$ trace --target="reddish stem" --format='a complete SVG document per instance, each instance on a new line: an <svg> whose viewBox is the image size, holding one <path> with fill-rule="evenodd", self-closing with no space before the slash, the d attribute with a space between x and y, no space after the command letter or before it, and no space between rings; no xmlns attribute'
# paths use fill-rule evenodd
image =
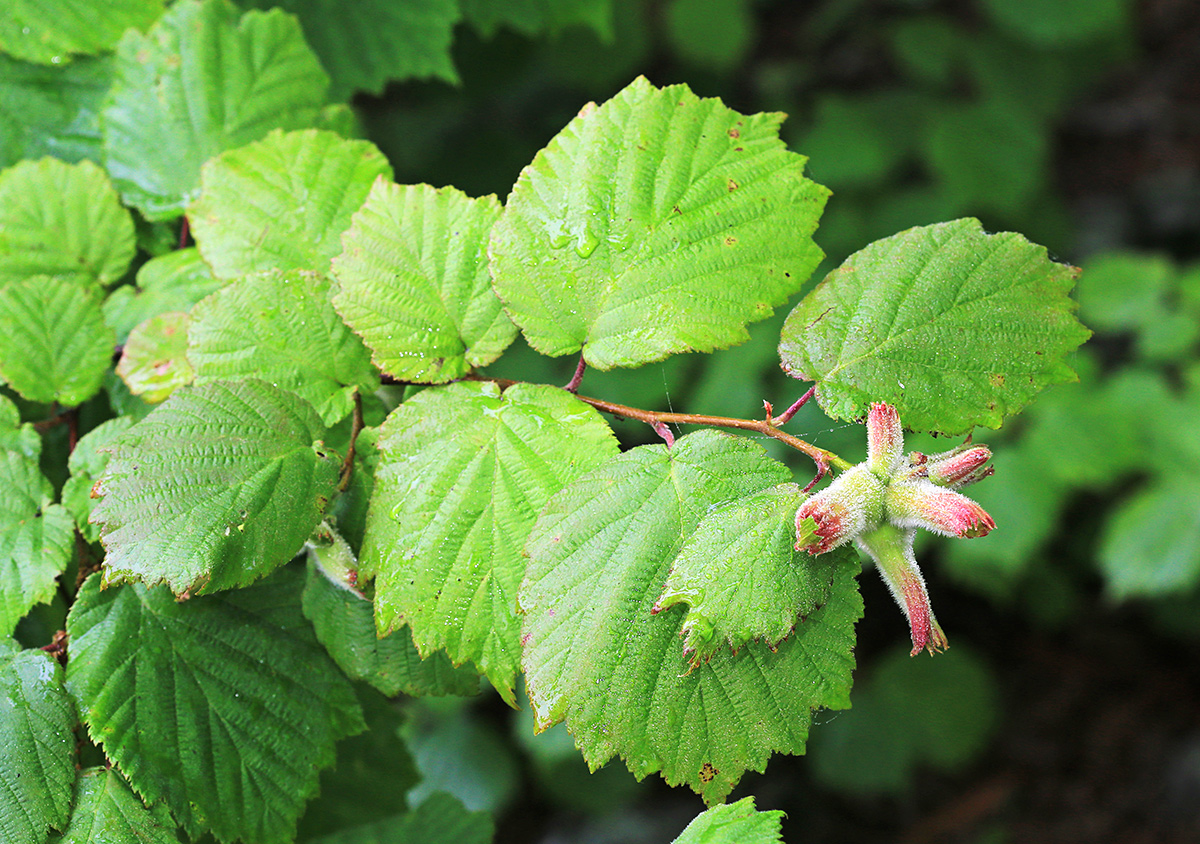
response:
<svg viewBox="0 0 1200 844"><path fill-rule="evenodd" d="M586 369L586 363L581 353L581 355L575 371L571 379L564 388L568 392L575 394L578 390L582 380L583 375Z"/></svg>
<svg viewBox="0 0 1200 844"><path fill-rule="evenodd" d="M776 425L781 425L785 424L792 419L795 414L815 393L816 386L815 384L806 392L779 417L772 420Z"/></svg>

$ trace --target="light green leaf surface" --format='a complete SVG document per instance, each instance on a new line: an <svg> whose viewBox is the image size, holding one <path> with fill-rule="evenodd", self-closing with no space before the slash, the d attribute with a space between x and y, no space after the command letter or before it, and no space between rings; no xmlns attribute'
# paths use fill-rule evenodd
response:
<svg viewBox="0 0 1200 844"><path fill-rule="evenodd" d="M176 389L193 381L195 372L186 355L188 342L188 330L191 320L187 313L175 311L163 313L146 320L131 331L124 345L121 358L115 370L132 392L153 405L162 402Z"/></svg>
<svg viewBox="0 0 1200 844"><path fill-rule="evenodd" d="M85 281L36 276L23 281L11 283L0 289L0 375L26 399L44 403L55 402L68 407L77 406L100 391L105 371L109 368L115 339L112 331L104 322L98 290Z"/></svg>
<svg viewBox="0 0 1200 844"><path fill-rule="evenodd" d="M1116 332L1145 328L1157 317L1161 319L1164 303L1176 272L1171 260L1164 255L1127 252L1110 252L1089 258L1079 284L1080 317L1097 330Z"/></svg>
<svg viewBox="0 0 1200 844"><path fill-rule="evenodd" d="M110 453L101 450L131 427L135 420L128 416L121 416L102 423L82 437L72 451L68 461L70 476L62 488L61 500L63 505L74 518L76 527L88 542L99 542L100 529L89 522L89 518L98 501L90 496L92 489L108 464Z"/></svg>
<svg viewBox="0 0 1200 844"><path fill-rule="evenodd" d="M1074 317L1075 304L1068 296L1078 270L1049 260L1045 250L1016 233L985 234L978 221L970 218L907 230L876 242L851 256L796 306L783 327L780 352L785 370L798 379L817 382L817 398L823 410L837 420L865 417L871 402L884 401L896 406L907 429L960 434L977 425L998 428L1003 418L1020 410L1045 386L1076 379L1064 358L1091 335Z"/></svg>
<svg viewBox="0 0 1200 844"><path fill-rule="evenodd" d="M0 393L0 450L12 451L36 461L41 451L41 437L31 423L21 423L19 410L10 398Z"/></svg>
<svg viewBox="0 0 1200 844"><path fill-rule="evenodd" d="M376 633L373 606L371 602L335 585L310 565L303 598L304 613L313 624L316 636L342 670L352 679L365 681L387 696L470 695L479 691L479 677L469 665L455 669L444 651L438 650L422 660L412 640L411 630L406 627L381 638Z"/></svg>
<svg viewBox="0 0 1200 844"><path fill-rule="evenodd" d="M73 784L75 780L75 739L72 731L77 721L71 701L63 687L61 669L49 655L38 651L21 651L12 640L0 640L0 839L15 844L44 841L50 827L64 828L70 813Z"/></svg>
<svg viewBox="0 0 1200 844"><path fill-rule="evenodd" d="M695 818L672 844L781 844L780 827L784 813L780 811L756 811L754 797L747 797L730 804L714 806Z"/></svg>
<svg viewBox="0 0 1200 844"><path fill-rule="evenodd" d="M795 514L805 496L795 483L784 483L732 501L707 512L674 561L655 609L665 610L683 602L688 607L682 630L685 651L697 662L728 646L736 650L750 641L759 640L772 647L789 635L798 622L826 601L838 565L827 555L816 557L793 550L796 539Z"/></svg>
<svg viewBox="0 0 1200 844"><path fill-rule="evenodd" d="M173 251L151 259L141 266L137 273L136 286L123 286L113 291L105 301L103 308L105 320L115 330L119 344L124 342L133 328L147 319L171 311L189 311L193 305L223 285L215 278L195 247Z"/></svg>
<svg viewBox="0 0 1200 844"><path fill-rule="evenodd" d="M551 357L580 351L593 367L637 366L675 353L725 348L748 340L745 324L764 319L800 287L823 256L811 239L829 191L803 177L804 157L788 151L777 135L783 114L740 115L715 99L700 99L682 85L659 90L640 77L602 106L587 105L523 170L492 233L490 252L496 291L534 349Z"/></svg>
<svg viewBox="0 0 1200 844"><path fill-rule="evenodd" d="M0 636L10 636L19 621L36 604L49 602L55 594L57 577L66 568L74 549L73 523L70 514L61 506L53 503L55 490L40 471L37 457L0 449Z"/></svg>
<svg viewBox="0 0 1200 844"><path fill-rule="evenodd" d="M680 634L686 613L682 607L650 614L673 561L709 509L785 482L791 473L753 441L706 430L678 439L672 448L646 445L625 453L555 494L541 515L527 543L528 573L520 591L527 690L540 728L565 720L592 769L619 754L637 778L659 771L670 785L686 783L712 804L727 795L746 770L762 771L772 752L803 753L814 709L848 707L855 623L863 608L854 579L858 565L841 565L830 589L830 598L773 651L758 642L745 645L736 655L724 650L694 668L684 657Z"/></svg>
<svg viewBox="0 0 1200 844"><path fill-rule="evenodd" d="M224 153L206 163L201 170L201 193L187 211L200 252L219 278L230 279L261 271L298 269L329 273L330 260L341 252L341 235L350 225L351 215L361 207L376 177L392 178L391 166L375 146L367 141L346 140L331 132L307 130L286 133L276 130L260 141Z"/></svg>
<svg viewBox="0 0 1200 844"><path fill-rule="evenodd" d="M1200 484L1189 476L1172 476L1125 500L1106 523L1098 554L1099 566L1106 578L1109 592L1116 598L1153 597L1192 590L1200 578Z"/></svg>
<svg viewBox="0 0 1200 844"><path fill-rule="evenodd" d="M63 66L46 66L21 62L0 54L0 168L12 165L23 159L35 159L50 155L72 163L84 159L100 161L99 113L102 99L109 89L113 74L111 57L84 58Z"/></svg>
<svg viewBox="0 0 1200 844"><path fill-rule="evenodd" d="M335 741L363 730L362 714L350 684L314 640L299 610L300 574L287 572L248 588L179 602L169 590L133 584L101 590L101 577L92 575L82 587L66 623L72 646L66 685L80 707L88 732L141 796L150 801L163 800L192 838L209 828L221 843L241 838L267 844L290 842L305 802L316 793L319 770L333 764Z"/></svg>
<svg viewBox="0 0 1200 844"><path fill-rule="evenodd" d="M374 579L377 629L384 634L409 624L422 655L444 648L454 663L474 662L509 703L513 704L515 681L520 662L520 623L516 616L516 592L526 569L522 548L540 509L566 484L617 454L617 442L597 412L562 389L521 383L502 393L494 383L473 381L423 391L397 408L384 424L379 442L381 455L361 556L361 576Z"/></svg>
<svg viewBox="0 0 1200 844"><path fill-rule="evenodd" d="M59 839L54 838L54 844L179 844L180 840L175 830L176 826L162 803L148 809L115 769L91 768L80 772L76 785L70 824Z"/></svg>
<svg viewBox="0 0 1200 844"><path fill-rule="evenodd" d="M130 213L120 205L118 196L104 171L88 160L72 165L52 157L33 161L24 161L0 173L0 287L38 275L70 277L94 284L109 285L122 277L135 253L134 227Z"/></svg>
<svg viewBox="0 0 1200 844"><path fill-rule="evenodd" d="M446 382L494 361L515 338L516 331L493 292L487 266L488 235L501 210L494 196L471 198L453 188L435 189L427 185L401 186L379 179L343 240L345 250L334 261L333 272L339 283L334 302L340 313L371 348L374 361L382 370L405 381Z"/></svg>
<svg viewBox="0 0 1200 844"><path fill-rule="evenodd" d="M146 28L162 13L164 0L109 0L99 5L92 0L6 0L0 11L0 50L20 59L36 63L57 65L77 54L95 54L111 50L128 27Z"/></svg>
<svg viewBox="0 0 1200 844"><path fill-rule="evenodd" d="M468 811L458 799L444 792L437 792L431 795L412 811L389 819L356 827L311 840L308 844L392 844L399 842L409 844L492 844L495 826L490 815L483 811Z"/></svg>
<svg viewBox="0 0 1200 844"><path fill-rule="evenodd" d="M251 380L234 383L219 382L182 389L116 440L98 491L103 497L90 518L101 527L101 537L106 549L105 572L108 583L139 579L151 584L166 581L176 593L202 594L245 585L283 565L300 550L335 492L341 459L321 443L326 430L312 407L301 399L263 381Z"/></svg>
<svg viewBox="0 0 1200 844"><path fill-rule="evenodd" d="M548 32L556 32L573 25L588 26L607 42L613 37L612 0L461 0L462 13L467 23L489 39L502 27L533 37Z"/></svg>
<svg viewBox="0 0 1200 844"><path fill-rule="evenodd" d="M115 81L103 113L104 163L127 203L135 206L151 221L179 217L198 189L201 165L216 154L262 138L273 128L298 129L313 125L324 103L328 79L293 18L278 9L264 14L256 11L240 16L229 0L180 0L145 34L128 31L118 45Z"/></svg>
<svg viewBox="0 0 1200 844"><path fill-rule="evenodd" d="M357 0L352 4L315 0L249 0L244 4L265 8L277 6L298 16L306 38L332 77L331 98L347 98L358 89L381 95L388 81L418 78L437 78L454 84L459 81L451 56L453 29L460 17L458 3L453 0Z"/></svg>
<svg viewBox="0 0 1200 844"><path fill-rule="evenodd" d="M354 392L370 393L379 388L379 377L361 340L345 325L330 303L330 282L326 277L309 272L293 271L264 273L242 279L214 293L193 308L187 355L195 369L197 383L258 377L293 392L312 403L327 425L335 423L352 411Z"/></svg>

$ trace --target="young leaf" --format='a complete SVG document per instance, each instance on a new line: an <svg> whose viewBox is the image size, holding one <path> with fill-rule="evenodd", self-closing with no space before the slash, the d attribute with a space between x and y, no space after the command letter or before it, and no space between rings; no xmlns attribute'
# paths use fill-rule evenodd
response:
<svg viewBox="0 0 1200 844"><path fill-rule="evenodd" d="M659 770L669 784L687 783L711 803L724 798L746 770L762 770L772 752L802 753L814 709L848 707L854 626L862 607L854 580L858 565L838 564L828 600L774 650L753 641L734 654L724 649L696 667L690 666L678 641L686 613L680 606L654 615L651 611L673 561L709 509L785 482L790 473L752 441L706 429L679 439L673 447L643 446L627 452L574 482L551 499L530 534L528 572L520 591L527 688L540 729L564 720L593 770L618 753L637 778Z"/></svg>
<svg viewBox="0 0 1200 844"><path fill-rule="evenodd" d="M365 681L387 696L470 695L479 691L479 675L468 666L455 668L444 651L438 650L422 660L413 642L411 630L405 627L380 639L376 632L373 606L371 602L335 585L310 565L303 597L303 611L313 624L316 636L342 670L352 679Z"/></svg>
<svg viewBox="0 0 1200 844"><path fill-rule="evenodd" d="M100 158L99 109L112 81L112 60L109 56L81 59L66 65L48 66L24 63L0 54L0 168L11 166L23 159L35 159L50 155L71 162L87 159L98 162Z"/></svg>
<svg viewBox="0 0 1200 844"><path fill-rule="evenodd" d="M562 389L520 383L503 392L492 382L472 382L423 391L396 409L384 424L379 443L381 455L361 556L361 576L374 578L377 629L386 634L407 624L422 655L444 647L455 664L473 661L511 705L520 658L520 624L515 614L516 592L526 569L522 549L539 509L567 483L617 454L617 442L597 412Z"/></svg>
<svg viewBox="0 0 1200 844"><path fill-rule="evenodd" d="M102 449L130 428L135 420L128 416L121 416L102 423L82 437L72 451L68 460L68 468L71 474L62 489L61 500L63 505L74 518L76 527L88 543L99 541L100 529L89 521L90 514L98 502L91 495L92 488L104 471L110 458L109 452Z"/></svg>
<svg viewBox="0 0 1200 844"><path fill-rule="evenodd" d="M219 278L230 279L270 269L295 269L329 273L331 259L341 251L341 235L350 225L351 215L361 207L377 176L392 178L391 166L375 146L367 141L346 140L331 132L308 130L286 133L276 130L260 141L226 152L208 162L202 167L200 195L187 211L200 252Z"/></svg>
<svg viewBox="0 0 1200 844"><path fill-rule="evenodd" d="M94 509L90 521L101 526L101 538L107 550L105 565L107 583L138 579L154 584L166 581L176 593L203 594L244 585L282 566L300 550L336 489L340 459L321 443L326 430L312 407L298 397L257 379L231 383L218 382L178 390L171 398L111 444L112 457L97 490L104 498Z"/></svg>
<svg viewBox="0 0 1200 844"><path fill-rule="evenodd" d="M754 797L746 797L734 803L714 806L695 818L671 844L782 844L780 825L784 813L780 811L756 811Z"/></svg>
<svg viewBox="0 0 1200 844"><path fill-rule="evenodd" d="M6 0L5 7L0 14L0 50L21 59L42 64L57 64L70 60L72 54L95 54L111 50L128 27L146 28L161 14L164 0L109 0L102 4L72 0Z"/></svg>
<svg viewBox="0 0 1200 844"><path fill-rule="evenodd" d="M335 741L363 730L362 715L350 684L314 641L299 610L300 576L287 572L248 588L179 602L169 590L135 584L101 590L101 578L93 574L82 586L66 622L71 644L66 685L79 706L89 734L145 800L164 801L192 838L209 829L222 843L241 838L267 844L291 842L304 804L316 791L319 770L333 764Z"/></svg>
<svg viewBox="0 0 1200 844"><path fill-rule="evenodd" d="M136 206L150 221L178 217L198 188L201 165L216 154L262 138L273 128L296 129L312 126L324 104L328 79L305 41L294 18L278 10L265 13L254 11L241 16L229 0L180 0L145 35L130 29L118 44L115 81L103 115L105 165L127 203Z"/></svg>
<svg viewBox="0 0 1200 844"><path fill-rule="evenodd" d="M849 258L796 306L783 327L780 353L785 370L795 378L817 382L817 400L828 415L840 419L863 417L874 400L893 404L909 429L954 434L969 431L975 424L998 428L1003 418L1022 409L1044 386L1076 379L1064 358L1091 335L1074 317L1075 304L1068 296L1078 270L1049 260L1045 250L1016 233L985 234L977 220L970 218L910 229L872 244Z"/></svg>
<svg viewBox="0 0 1200 844"><path fill-rule="evenodd" d="M445 792L436 792L423 801L418 807L410 812L384 820L348 829L312 840L307 844L388 844L393 841L411 844L491 844L494 836L494 824L488 812L467 810L457 798Z"/></svg>
<svg viewBox="0 0 1200 844"><path fill-rule="evenodd" d="M355 391L370 393L379 388L379 380L361 340L347 328L330 303L330 281L325 277L307 271L268 272L248 277L213 294L193 308L187 356L195 368L197 383L258 377L291 391L312 403L327 425L337 422L352 410Z"/></svg>
<svg viewBox="0 0 1200 844"><path fill-rule="evenodd" d="M434 383L452 380L495 360L515 338L516 331L492 290L487 268L486 251L489 233L501 209L494 196L473 199L452 188L435 189L426 185L402 186L379 179L343 239L344 251L333 262L338 285L333 304L371 349L375 363L384 371L403 380Z"/></svg>
<svg viewBox="0 0 1200 844"><path fill-rule="evenodd" d="M496 291L533 348L552 357L580 351L593 367L637 366L675 353L725 348L748 340L747 323L764 319L801 286L823 256L811 239L829 191L803 177L804 157L790 152L777 135L783 114L740 115L715 99L699 99L682 84L659 90L640 77L603 106L588 105L523 170L492 233L490 252Z"/></svg>
<svg viewBox="0 0 1200 844"><path fill-rule="evenodd" d="M136 326L128 336L115 371L134 395L142 396L144 401L154 404L162 402L176 389L193 381L195 372L187 357L188 327L191 321L187 313L175 311L157 315Z"/></svg>
<svg viewBox="0 0 1200 844"><path fill-rule="evenodd" d="M418 78L436 78L456 84L459 80L454 68L451 52L453 29L460 16L455 0L408 0L398 3L387 0L358 0L351 4L329 4L321 0L248 0L245 5L267 8L277 6L295 14L299 19L305 36L332 77L331 98L347 98L358 89L380 95L388 81Z"/></svg>
<svg viewBox="0 0 1200 844"><path fill-rule="evenodd" d="M827 555L816 557L794 550L796 539L795 514L805 496L794 483L784 483L735 500L707 512L672 564L670 573L655 608L660 611L684 602L689 605L682 629L685 653L697 661L708 658L727 645L736 651L749 641L760 640L772 647L788 636L800 621L827 600L836 567Z"/></svg>
<svg viewBox="0 0 1200 844"><path fill-rule="evenodd" d="M31 457L7 450L0 450L0 636L10 636L17 623L35 604L48 602L54 597L57 577L66 568L73 552L74 533L71 517L63 507L53 503L54 489L40 471L36 455Z"/></svg>
<svg viewBox="0 0 1200 844"><path fill-rule="evenodd" d="M115 769L91 768L80 772L75 785L75 793L70 821L61 838L54 838L54 844L179 844L180 840L175 830L176 825L162 803L148 808Z"/></svg>
<svg viewBox="0 0 1200 844"><path fill-rule="evenodd" d="M13 639L0 640L0 838L7 842L43 842L50 827L63 829L69 817L75 775L75 739L72 732L77 720L70 700L63 687L61 669L48 654L37 651L21 651Z"/></svg>
<svg viewBox="0 0 1200 844"><path fill-rule="evenodd" d="M122 277L135 253L134 227L130 213L121 206L118 196L104 171L88 160L72 165L53 158L24 161L0 173L0 287L38 275L66 276L91 284L110 285Z"/></svg>
<svg viewBox="0 0 1200 844"><path fill-rule="evenodd" d="M113 291L105 301L103 308L105 320L116 332L118 343L124 343L132 329L146 320L163 313L175 311L188 311L199 301L222 286L222 282L216 279L196 248L175 250L149 260L138 269L136 287L124 286Z"/></svg>
<svg viewBox="0 0 1200 844"><path fill-rule="evenodd" d="M35 276L0 288L0 375L20 394L31 401L54 402L70 407L79 405L100 391L105 371L109 368L114 344L113 332L104 322L98 292L93 285L76 279Z"/></svg>

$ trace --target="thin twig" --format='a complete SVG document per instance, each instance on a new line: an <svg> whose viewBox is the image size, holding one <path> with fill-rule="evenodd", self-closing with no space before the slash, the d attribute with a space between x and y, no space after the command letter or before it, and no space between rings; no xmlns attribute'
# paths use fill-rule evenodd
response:
<svg viewBox="0 0 1200 844"><path fill-rule="evenodd" d="M792 419L795 414L815 393L816 386L815 384L806 392L778 418L771 420L774 424L779 425L785 424Z"/></svg>
<svg viewBox="0 0 1200 844"><path fill-rule="evenodd" d="M573 376L564 389L569 392L575 394L578 390L582 380L586 367L586 362L581 354L580 358Z"/></svg>
<svg viewBox="0 0 1200 844"><path fill-rule="evenodd" d="M344 492L351 480L357 439L363 427L363 410L361 394L356 390L354 394L354 405L349 444L346 456L342 465L338 488L338 492Z"/></svg>

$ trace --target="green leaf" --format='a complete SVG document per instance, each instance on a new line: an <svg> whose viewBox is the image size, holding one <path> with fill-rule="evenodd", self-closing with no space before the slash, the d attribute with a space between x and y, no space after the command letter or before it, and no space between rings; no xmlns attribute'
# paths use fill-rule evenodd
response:
<svg viewBox="0 0 1200 844"><path fill-rule="evenodd" d="M541 35L547 32L557 32L574 25L588 26L607 42L613 37L612 0L558 0L548 3L543 0L461 0L462 13L466 21L487 38L491 38L503 26L530 37Z"/></svg>
<svg viewBox="0 0 1200 844"><path fill-rule="evenodd" d="M90 514L98 502L91 495L92 488L107 466L111 454L101 450L130 428L135 420L128 416L122 416L104 422L90 431L78 441L68 460L68 468L71 474L62 489L62 504L74 518L76 527L88 542L99 542L100 529L89 521Z"/></svg>
<svg viewBox="0 0 1200 844"><path fill-rule="evenodd" d="M764 319L800 287L823 256L811 239L829 191L803 177L804 157L789 152L777 136L782 113L743 116L714 99L699 99L682 84L659 90L640 77L603 106L588 105L523 170L492 233L490 252L496 291L533 349L553 357L580 351L593 367L636 366L682 352L722 349L748 340L745 324Z"/></svg>
<svg viewBox="0 0 1200 844"><path fill-rule="evenodd" d="M370 393L379 388L379 379L361 340L347 328L330 303L330 281L325 277L307 271L260 273L224 287L193 308L187 355L195 369L197 383L258 377L293 392L312 403L327 424L333 424L352 411L354 392Z"/></svg>
<svg viewBox="0 0 1200 844"><path fill-rule="evenodd" d="M468 666L455 668L444 651L438 650L421 660L408 627L381 638L376 633L373 606L371 602L331 582L310 564L303 599L304 614L312 621L318 639L343 671L353 679L365 681L387 696L470 695L479 691L479 676Z"/></svg>
<svg viewBox="0 0 1200 844"><path fill-rule="evenodd" d="M1049 260L1045 251L1016 233L984 234L978 221L970 218L908 230L876 242L851 256L795 307L783 327L780 352L785 370L795 378L817 382L817 398L823 410L837 420L865 417L871 402L884 401L896 406L907 429L957 434L979 425L997 428L1005 416L1021 410L1044 386L1076 379L1063 358L1091 335L1074 317L1075 305L1068 296L1078 270Z"/></svg>
<svg viewBox="0 0 1200 844"><path fill-rule="evenodd" d="M331 132L308 130L286 133L276 130L260 141L224 153L206 163L201 170L201 193L187 211L199 249L218 278L230 279L261 271L298 269L329 273L331 259L341 251L341 235L350 225L352 214L360 208L377 177L392 178L391 166L375 146L367 141L346 140Z"/></svg>
<svg viewBox="0 0 1200 844"><path fill-rule="evenodd" d="M49 827L64 828L70 814L73 784L75 780L75 739L72 731L77 721L73 706L62 684L62 671L50 656L38 651L22 651L9 639L0 652L0 836L7 842L44 842Z"/></svg>
<svg viewBox="0 0 1200 844"><path fill-rule="evenodd" d="M329 832L381 820L408 809L406 795L421 778L399 732L405 720L399 705L370 690L363 689L359 697L368 730L338 742L336 764L321 774L319 798L308 804L300 824L298 840L306 841Z"/></svg>
<svg viewBox="0 0 1200 844"><path fill-rule="evenodd" d="M98 291L94 286L79 280L36 276L0 289L0 375L26 399L39 402L55 402L68 407L77 406L97 393L101 387L105 371L109 368L114 344L114 333L104 323Z"/></svg>
<svg viewBox="0 0 1200 844"><path fill-rule="evenodd" d="M672 0L665 8L666 35L673 52L684 60L714 71L727 73L735 69L743 60L755 37L755 20L748 0Z"/></svg>
<svg viewBox="0 0 1200 844"><path fill-rule="evenodd" d="M0 54L0 168L10 166L23 159L35 159L50 155L71 162L87 159L98 162L100 158L100 136L99 115L101 103L111 84L113 72L111 57L86 58L61 66L45 66L20 62Z"/></svg>
<svg viewBox="0 0 1200 844"><path fill-rule="evenodd" d="M686 613L680 606L654 615L650 612L675 558L709 509L785 482L790 472L751 440L706 430L681 438L669 449L662 445L634 448L571 484L548 503L527 541L528 572L520 593L527 688L540 729L564 720L593 770L618 753L638 779L658 770L670 785L686 783L711 803L723 799L746 770L762 770L772 752L802 753L815 708L847 708L855 625L862 606L854 580L858 565L839 565L828 600L774 650L752 641L734 654L724 649L694 668L685 659L679 638Z"/></svg>
<svg viewBox="0 0 1200 844"><path fill-rule="evenodd" d="M113 290L103 305L105 321L116 331L118 343L124 343L132 328L150 318L170 311L189 311L193 305L223 285L216 279L196 247L173 251L151 259L138 269L136 287L126 286Z"/></svg>
<svg viewBox="0 0 1200 844"><path fill-rule="evenodd" d="M188 327L191 321L186 312L167 312L150 318L133 329L126 340L116 371L132 392L153 405L162 402L178 388L192 382L196 374L186 355L188 342Z"/></svg>
<svg viewBox="0 0 1200 844"><path fill-rule="evenodd" d="M41 437L30 423L21 423L19 410L10 398L0 393L0 450L12 451L36 461L41 453Z"/></svg>
<svg viewBox="0 0 1200 844"><path fill-rule="evenodd" d="M1080 279L1078 295L1081 317L1098 330L1115 332L1146 327L1154 317L1161 315L1163 301L1175 275L1175 269L1170 259L1162 255L1114 252L1096 256L1088 260L1084 273Z"/></svg>
<svg viewBox="0 0 1200 844"><path fill-rule="evenodd" d="M122 277L135 253L134 227L130 213L121 206L117 195L104 171L88 160L72 165L51 157L35 161L24 161L0 173L0 287L38 275L64 276L108 286Z"/></svg>
<svg viewBox="0 0 1200 844"><path fill-rule="evenodd" d="M55 595L57 578L70 561L74 548L73 522L69 514L61 505L53 504L54 492L52 485L41 473L36 456L31 457L3 449L0 453L0 636L10 636L18 622L36 604L49 602Z"/></svg>
<svg viewBox="0 0 1200 844"><path fill-rule="evenodd" d="M400 841L407 844L492 844L495 826L489 814L482 811L472 812L467 810L458 799L444 792L438 792L431 795L413 811L385 820L349 829L309 841L308 844L393 844Z"/></svg>
<svg viewBox="0 0 1200 844"><path fill-rule="evenodd" d="M1059 48L1072 43L1093 41L1100 38L1113 37L1130 29L1133 4L1128 0L984 0L981 4L984 12L1000 26L1019 38L1039 47Z"/></svg>
<svg viewBox="0 0 1200 844"><path fill-rule="evenodd" d="M827 723L814 735L811 758L816 779L829 787L855 794L874 794L903 791L913 783L914 769L923 765L946 773L960 770L978 756L995 732L1000 713L997 685L986 665L968 649L957 646L935 660L911 659L906 649L891 652L855 692L854 708Z"/></svg>
<svg viewBox="0 0 1200 844"><path fill-rule="evenodd" d="M149 809L114 769L92 768L80 772L75 785L75 794L70 822L60 838L54 839L55 844L180 844L174 821L161 803Z"/></svg>
<svg viewBox="0 0 1200 844"><path fill-rule="evenodd" d="M760 640L772 647L790 634L797 623L826 601L837 568L825 554L818 558L793 550L796 539L795 514L805 496L795 483L784 483L732 501L707 512L674 561L655 610L660 612L683 602L689 606L682 628L685 652L696 662L707 658L728 643L735 651L749 641Z"/></svg>
<svg viewBox="0 0 1200 844"><path fill-rule="evenodd" d="M0 50L21 59L42 64L56 65L70 60L72 54L95 54L111 50L128 27L146 28L162 13L164 0L107 0L102 5L89 0L7 0L0 14Z"/></svg>
<svg viewBox="0 0 1200 844"><path fill-rule="evenodd" d="M452 61L453 28L461 16L455 0L405 0L399 3L388 0L359 0L351 4L331 4L322 0L246 0L245 4L262 8L277 6L295 14L299 19L305 35L333 80L331 95L332 99L343 99L360 90L380 95L388 81L418 78L434 78L457 84L459 80Z"/></svg>
<svg viewBox="0 0 1200 844"><path fill-rule="evenodd" d="M782 811L756 811L754 797L747 797L730 804L714 806L696 817L672 844L782 844L780 829L781 821L784 815Z"/></svg>
<svg viewBox="0 0 1200 844"><path fill-rule="evenodd" d="M520 383L503 392L491 382L473 382L426 390L396 408L384 424L379 443L381 455L361 556L361 576L375 579L376 624L382 634L409 625L422 655L444 648L456 665L473 661L511 705L520 658L520 624L516 616L516 592L526 569L522 548L539 510L566 484L617 454L617 442L597 412L562 389Z"/></svg>
<svg viewBox="0 0 1200 844"><path fill-rule="evenodd" d="M1200 485L1192 477L1180 475L1164 479L1124 501L1106 523L1098 554L1099 566L1106 578L1109 592L1118 599L1133 597L1156 597L1192 589L1200 579L1200 509L1195 505L1200 498Z"/></svg>
<svg viewBox="0 0 1200 844"><path fill-rule="evenodd" d="M102 590L100 577L93 575L82 586L66 622L71 644L66 685L79 705L89 734L145 800L163 800L193 839L209 828L222 843L241 838L267 844L291 841L305 802L316 793L319 770L333 764L335 741L363 730L362 715L350 684L314 641L299 610L300 576L292 571L245 589L180 602L168 589L130 585Z"/></svg>
<svg viewBox="0 0 1200 844"><path fill-rule="evenodd" d="M515 338L516 331L493 291L487 268L488 235L501 210L494 196L473 199L453 188L435 189L426 185L402 186L381 180L376 183L343 240L345 250L333 262L339 289L333 300L340 313L372 350L374 362L385 372L403 380L434 383L452 380L495 360Z"/></svg>
<svg viewBox="0 0 1200 844"><path fill-rule="evenodd" d="M90 517L99 526L106 551L105 570L107 583L141 579L152 585L165 580L176 593L203 594L244 585L282 566L300 550L336 490L340 459L322 445L325 429L313 408L301 399L263 381L249 380L235 383L213 383L180 390L111 445L112 456L97 491L104 496Z"/></svg>
<svg viewBox="0 0 1200 844"><path fill-rule="evenodd" d="M306 43L295 19L281 11L239 13L227 0L180 0L145 35L129 30L118 45L115 81L103 115L105 165L127 203L136 206L150 221L178 217L198 188L201 165L213 156L264 137L272 128L299 129L313 125L324 103L328 79Z"/></svg>

